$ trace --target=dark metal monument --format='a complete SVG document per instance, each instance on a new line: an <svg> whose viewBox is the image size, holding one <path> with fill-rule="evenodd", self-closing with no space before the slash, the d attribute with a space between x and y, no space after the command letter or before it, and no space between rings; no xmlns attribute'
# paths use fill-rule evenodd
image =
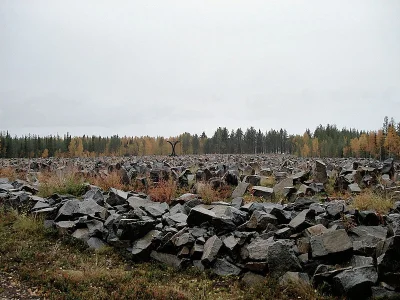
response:
<svg viewBox="0 0 400 300"><path fill-rule="evenodd" d="M171 152L170 156L177 156L175 150L176 145L181 141L176 141L170 142L172 141L167 141L172 147L172 154Z"/></svg>

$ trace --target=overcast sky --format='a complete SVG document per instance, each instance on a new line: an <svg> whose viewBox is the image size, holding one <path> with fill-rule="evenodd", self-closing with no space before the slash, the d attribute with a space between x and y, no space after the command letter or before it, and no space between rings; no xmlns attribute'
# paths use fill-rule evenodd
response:
<svg viewBox="0 0 400 300"><path fill-rule="evenodd" d="M147 1L66 1L0 0L0 130L8 130L13 134L70 134L174 136L185 131L200 134L203 130L210 135L219 126L237 129L253 126L263 130L285 128L291 133L303 133L306 128L314 130L317 125L330 123L342 127L372 130L380 128L385 114L400 121L400 1L299 0L259 1L212 0L208 1Z"/></svg>

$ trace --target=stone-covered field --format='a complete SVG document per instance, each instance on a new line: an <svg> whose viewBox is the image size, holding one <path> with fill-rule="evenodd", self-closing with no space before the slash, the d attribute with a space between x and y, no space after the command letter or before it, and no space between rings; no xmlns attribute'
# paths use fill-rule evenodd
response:
<svg viewBox="0 0 400 300"><path fill-rule="evenodd" d="M46 228L57 230L61 236L70 236L89 248L100 250L110 246L131 262L157 261L178 269L194 269L223 277L232 276L251 286L264 283L266 277L283 285L307 286L318 289L320 293L357 299L386 297L393 300L400 297L400 186L400 165L391 159L382 162L366 159L309 159L280 155L207 155L174 157L123 157L47 159L17 159L0 161L0 203L6 209L12 209L42 219Z"/></svg>

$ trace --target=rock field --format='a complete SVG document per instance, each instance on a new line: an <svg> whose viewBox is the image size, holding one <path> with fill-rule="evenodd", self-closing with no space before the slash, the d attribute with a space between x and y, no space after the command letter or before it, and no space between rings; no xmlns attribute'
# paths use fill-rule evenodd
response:
<svg viewBox="0 0 400 300"><path fill-rule="evenodd" d="M0 160L0 167L12 167L27 174L26 180L11 181L7 178L0 178L0 204L26 210L45 219L45 226L57 228L60 233L68 234L87 243L88 247L96 249L108 244L120 250L131 259L138 262L153 259L178 268L193 266L200 269L209 269L220 276L241 275L244 281L258 282L267 274L279 277L282 282L290 280L300 283L311 283L337 295L345 295L349 298L362 299L370 296L396 299L400 298L400 201L395 201L392 209L385 216L372 211L360 211L349 207L348 199L332 198L325 191L330 183L339 194L345 190L350 195L356 195L368 188L400 200L400 165L391 159L382 162L366 159L313 159L297 158L281 155L209 155L204 156L74 159L22 159ZM215 188L225 185L233 186L231 201L206 203L196 192L181 194L169 203L154 202L149 195L133 191L127 192L113 188L104 192L97 186L87 185L87 190L81 200L69 195L55 194L47 198L38 197L38 172L59 172L72 167L83 175L104 176L116 170L125 184L137 181L155 184L161 180L174 180L181 186L192 186L194 192L206 182ZM243 201L246 191L256 197L253 202ZM262 184L272 178L275 183L269 187Z"/></svg>

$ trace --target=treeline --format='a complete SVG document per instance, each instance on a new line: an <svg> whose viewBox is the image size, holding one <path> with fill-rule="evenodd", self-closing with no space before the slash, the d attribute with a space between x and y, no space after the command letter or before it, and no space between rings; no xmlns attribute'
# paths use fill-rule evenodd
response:
<svg viewBox="0 0 400 300"><path fill-rule="evenodd" d="M240 128L230 131L224 127L217 128L213 135L208 138L204 131L201 135L191 134L186 132L178 136L166 138L145 136L137 137L122 137L115 135L110 137L92 136L73 137L68 133L63 136L48 136L42 137L35 135L29 135L20 137L12 136L7 132L0 132L0 158L27 157L82 157L117 156L167 155L171 153L171 148L167 141L180 141L176 148L176 153L180 155L185 154L207 154L212 153L231 154L287 153L307 157L370 157L381 159L388 157L400 157L400 123L396 123L393 118L385 117L382 128L375 131L366 132L353 129L339 129L334 125L319 126L312 132L308 129L301 135L290 135L285 129L271 130L263 132L252 127L248 128L244 131Z"/></svg>

